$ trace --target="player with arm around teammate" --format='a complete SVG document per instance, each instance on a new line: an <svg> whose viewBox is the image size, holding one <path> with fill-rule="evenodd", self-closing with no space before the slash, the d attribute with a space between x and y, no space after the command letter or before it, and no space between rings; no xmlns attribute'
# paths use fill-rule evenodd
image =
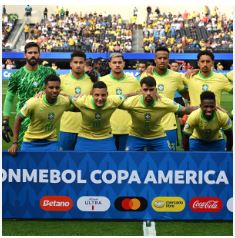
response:
<svg viewBox="0 0 235 238"><path fill-rule="evenodd" d="M125 100L125 102L119 107L128 111L131 116L132 120L132 124L127 144L127 150L132 151L142 151L146 148L153 151L169 151L169 145L164 128L162 124L162 119L166 114L170 112L177 113L189 113L196 108L184 107L176 103L172 100L166 97L158 95L156 87L156 82L154 78L150 76L147 76L140 81L142 95L133 96Z"/></svg>
<svg viewBox="0 0 235 238"><path fill-rule="evenodd" d="M184 150L197 151L224 151L226 146L227 151L232 151L233 139L232 124L231 120L227 114L219 109L216 108L216 103L215 94L210 91L204 91L200 96L201 101L200 108L191 113L188 118L184 127L183 134L183 144ZM225 141L221 129L227 137L227 143L225 147Z"/></svg>
<svg viewBox="0 0 235 238"><path fill-rule="evenodd" d="M60 78L55 75L48 75L45 80L45 94L41 98L35 97L29 99L21 109L15 120L13 135L13 142L12 146L8 150L11 155L15 155L19 147L18 144L19 133L21 125L25 118L30 117L30 123L28 128L24 136L23 142L21 147L21 151L58 151L59 149L57 139L56 125L59 123L61 117L64 111L68 110L72 110L73 107L71 103L69 98L59 95L60 91Z"/></svg>
<svg viewBox="0 0 235 238"><path fill-rule="evenodd" d="M92 95L85 95L72 99L73 104L79 109L82 115L81 132L80 130L75 148L75 151L117 151L111 130L110 118L116 109L124 102L125 96L121 95L114 95L108 96L107 85L103 81L99 81L93 84Z"/></svg>

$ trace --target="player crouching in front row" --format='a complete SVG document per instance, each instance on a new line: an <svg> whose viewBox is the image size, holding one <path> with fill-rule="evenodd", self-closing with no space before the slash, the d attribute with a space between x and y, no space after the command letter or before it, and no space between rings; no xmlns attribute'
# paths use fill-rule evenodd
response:
<svg viewBox="0 0 235 238"><path fill-rule="evenodd" d="M200 99L201 101L200 108L191 113L188 118L184 127L183 132L183 144L184 150L197 151L225 151L225 141L223 137L222 129L227 138L226 148L227 152L232 150L233 140L232 123L228 115L224 112L216 107L215 93L209 91L201 92Z"/></svg>
<svg viewBox="0 0 235 238"><path fill-rule="evenodd" d="M21 146L21 151L25 151L29 152L34 151L58 151L59 149L57 139L56 125L59 123L61 117L64 111L68 111L73 110L73 106L70 102L69 98L61 95L59 95L60 91L60 86L61 82L59 77L55 75L50 75L45 78L45 87L44 85L45 94L40 98L34 97L29 99L22 108L17 116L14 124L13 139L13 143L8 151L11 155L15 155L19 147L18 142L18 138L21 124L24 119L29 116L30 118L30 123L28 128L24 135L23 142Z"/></svg>

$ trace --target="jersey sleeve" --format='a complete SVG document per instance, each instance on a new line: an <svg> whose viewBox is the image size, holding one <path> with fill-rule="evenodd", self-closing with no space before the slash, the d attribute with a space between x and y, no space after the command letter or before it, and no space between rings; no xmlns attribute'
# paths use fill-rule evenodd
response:
<svg viewBox="0 0 235 238"><path fill-rule="evenodd" d="M38 99L34 98L29 99L28 101L26 101L24 105L21 109L19 113L22 117L26 117L30 115L32 112L34 107L37 103L36 100Z"/></svg>
<svg viewBox="0 0 235 238"><path fill-rule="evenodd" d="M71 100L74 106L78 108L82 106L85 102L85 101L88 96L84 95L83 96L73 97L72 96L72 100Z"/></svg>
<svg viewBox="0 0 235 238"><path fill-rule="evenodd" d="M129 110L133 108L132 102L132 98L134 97L130 97L126 99L119 107L121 109L125 110Z"/></svg>
<svg viewBox="0 0 235 238"><path fill-rule="evenodd" d="M192 113L191 116L190 114L185 124L183 129L183 133L187 135L192 135L193 133L193 132L195 125L193 115Z"/></svg>
<svg viewBox="0 0 235 238"><path fill-rule="evenodd" d="M124 101L125 100L125 96L121 95L111 95L113 96L109 96L109 100L117 107L121 105Z"/></svg>
<svg viewBox="0 0 235 238"><path fill-rule="evenodd" d="M15 95L18 89L19 78L18 76L19 72L14 72L16 73L11 74L9 79L7 91L11 92L10 93Z"/></svg>
<svg viewBox="0 0 235 238"><path fill-rule="evenodd" d="M223 84L223 90L228 92L232 92L233 90L233 85L231 81L229 81L229 79L227 77L223 76L224 83Z"/></svg>
<svg viewBox="0 0 235 238"><path fill-rule="evenodd" d="M222 126L221 126L224 131L229 130L233 129L232 128L232 122L228 115L225 113L224 112L221 122L222 122Z"/></svg>
<svg viewBox="0 0 235 238"><path fill-rule="evenodd" d="M179 81L177 89L179 92L184 91L186 88L185 84L184 86L184 81L183 77L185 77L183 75L179 73L179 78L178 76L179 80Z"/></svg>

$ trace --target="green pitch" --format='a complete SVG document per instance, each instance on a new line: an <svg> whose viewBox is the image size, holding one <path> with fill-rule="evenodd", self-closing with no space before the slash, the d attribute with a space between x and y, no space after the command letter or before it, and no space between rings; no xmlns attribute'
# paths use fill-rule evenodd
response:
<svg viewBox="0 0 235 238"><path fill-rule="evenodd" d="M52 235L57 236L143 236L143 223L139 221L100 221L58 220L30 220L4 219L2 222L2 236L48 236ZM233 222L213 221L174 221L170 222L166 221L156 221L156 231L158 236L233 236ZM222 96L222 106L230 113L232 109L232 95L225 93ZM7 84L7 81L3 81L3 91L2 102L4 102ZM12 111L10 123L12 127L15 115L15 107L16 99ZM10 144L6 144L3 140L2 149L7 150Z"/></svg>

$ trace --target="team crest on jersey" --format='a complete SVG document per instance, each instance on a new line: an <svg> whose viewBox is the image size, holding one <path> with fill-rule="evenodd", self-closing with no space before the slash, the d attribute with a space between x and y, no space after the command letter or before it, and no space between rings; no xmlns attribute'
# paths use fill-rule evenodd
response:
<svg viewBox="0 0 235 238"><path fill-rule="evenodd" d="M97 112L95 114L95 119L97 120L101 120L101 114Z"/></svg>
<svg viewBox="0 0 235 238"><path fill-rule="evenodd" d="M202 87L202 91L208 91L208 87L209 88L207 84L203 84Z"/></svg>
<svg viewBox="0 0 235 238"><path fill-rule="evenodd" d="M145 113L145 121L150 121L151 119L151 114L149 113Z"/></svg>
<svg viewBox="0 0 235 238"><path fill-rule="evenodd" d="M81 93L81 89L82 88L79 87L75 88L75 92L76 94L80 94Z"/></svg>
<svg viewBox="0 0 235 238"><path fill-rule="evenodd" d="M121 88L117 88L116 91L116 95L122 95L122 89Z"/></svg>
<svg viewBox="0 0 235 238"><path fill-rule="evenodd" d="M184 129L189 129L190 127L190 126L187 122L184 127Z"/></svg>
<svg viewBox="0 0 235 238"><path fill-rule="evenodd" d="M164 85L163 84L159 84L158 86L158 90L162 92L163 90L164 92Z"/></svg>
<svg viewBox="0 0 235 238"><path fill-rule="evenodd" d="M51 111L48 115L48 120L52 121L53 119L54 121L55 116L56 115L52 112Z"/></svg>

